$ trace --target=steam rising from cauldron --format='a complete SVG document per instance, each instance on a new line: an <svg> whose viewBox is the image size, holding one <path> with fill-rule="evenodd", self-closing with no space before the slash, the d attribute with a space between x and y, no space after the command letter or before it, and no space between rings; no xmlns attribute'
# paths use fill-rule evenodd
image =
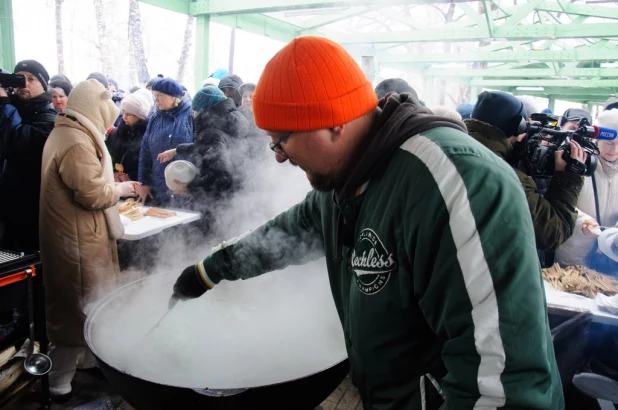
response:
<svg viewBox="0 0 618 410"><path fill-rule="evenodd" d="M227 201L211 211L216 215L216 223L207 237L181 231L158 234L158 253L152 256L152 274L169 271L167 275L140 282L122 303L98 317L94 334L95 350L108 363L143 378L167 384L198 388L242 388L269 384L309 375L327 368L344 359L346 355L341 327L330 292L325 264L323 259L302 267L294 267L245 281L223 282L199 299L178 304L156 331L146 341L143 336L167 311L167 304L175 279L185 267L206 257L217 244L255 228L303 199L311 188L304 173L288 164L277 164L267 146L268 139L263 137L264 144L252 144L253 147L264 147L260 153L251 152L235 177L243 180L243 188ZM292 241L281 232L272 231L261 249L276 252L293 247L309 259L315 259L314 246Z"/></svg>

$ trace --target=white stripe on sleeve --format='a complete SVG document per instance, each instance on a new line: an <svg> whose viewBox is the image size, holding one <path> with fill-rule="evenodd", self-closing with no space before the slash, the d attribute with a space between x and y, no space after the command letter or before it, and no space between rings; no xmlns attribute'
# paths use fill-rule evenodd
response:
<svg viewBox="0 0 618 410"><path fill-rule="evenodd" d="M501 378L505 365L505 353L499 327L499 317L497 300L489 267L485 258L480 238L468 198L466 186L455 166L438 145L427 137L419 135L409 139L400 147L418 157L428 168L438 186L449 213L449 224L457 251L457 256L472 308L471 314L474 326L474 342L480 361L477 380L478 388L481 396L475 404L474 409L487 409L504 406L506 400Z"/></svg>

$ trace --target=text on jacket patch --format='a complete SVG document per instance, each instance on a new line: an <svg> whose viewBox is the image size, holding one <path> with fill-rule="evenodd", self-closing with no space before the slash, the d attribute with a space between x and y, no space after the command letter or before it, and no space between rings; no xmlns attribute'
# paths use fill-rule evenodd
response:
<svg viewBox="0 0 618 410"><path fill-rule="evenodd" d="M367 295L372 295L377 293L384 288L388 281L392 272L397 266L393 253L388 252L380 239L372 229L366 228L360 234L357 242L352 252L351 261L352 268L356 274L356 281L360 291Z"/></svg>

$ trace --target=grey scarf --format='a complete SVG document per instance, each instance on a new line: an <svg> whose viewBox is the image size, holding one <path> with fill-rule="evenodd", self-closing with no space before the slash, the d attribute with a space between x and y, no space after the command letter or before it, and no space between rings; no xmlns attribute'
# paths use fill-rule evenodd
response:
<svg viewBox="0 0 618 410"><path fill-rule="evenodd" d="M612 179L618 172L618 160L616 160L612 162L606 160L600 156L599 157L599 161L602 167L602 169L604 173L608 178L608 179Z"/></svg>

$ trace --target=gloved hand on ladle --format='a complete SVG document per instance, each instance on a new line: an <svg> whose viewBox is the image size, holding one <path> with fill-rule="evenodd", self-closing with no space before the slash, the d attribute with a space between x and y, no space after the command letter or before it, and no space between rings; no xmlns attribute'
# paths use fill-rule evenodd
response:
<svg viewBox="0 0 618 410"><path fill-rule="evenodd" d="M184 300L198 298L211 288L201 277L198 266L196 265L192 265L184 269L174 285L172 299L175 300Z"/></svg>

